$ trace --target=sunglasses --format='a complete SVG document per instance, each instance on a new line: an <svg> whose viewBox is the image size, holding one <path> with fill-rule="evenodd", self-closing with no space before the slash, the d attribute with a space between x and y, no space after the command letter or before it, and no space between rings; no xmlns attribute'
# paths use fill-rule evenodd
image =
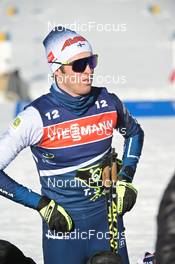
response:
<svg viewBox="0 0 175 264"><path fill-rule="evenodd" d="M82 59L75 60L71 62L64 63L58 62L48 62L50 63L61 64L63 66L65 65L72 66L72 70L75 72L82 73L84 72L88 64L91 70L95 69L95 68L97 65L98 59L98 55L96 54L94 55L93 55L89 57L81 58Z"/></svg>

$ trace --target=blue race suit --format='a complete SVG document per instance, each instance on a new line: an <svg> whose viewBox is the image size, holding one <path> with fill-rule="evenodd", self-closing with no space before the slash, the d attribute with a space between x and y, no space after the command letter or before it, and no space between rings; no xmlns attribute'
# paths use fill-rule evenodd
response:
<svg viewBox="0 0 175 264"><path fill-rule="evenodd" d="M44 264L66 264L71 263L84 264L90 255L100 250L110 250L109 237L109 232L107 220L107 212L104 193L102 188L94 185L100 175L97 175L96 170L103 159L110 153L114 128L117 129L124 137L125 143L123 157L123 164L120 174L128 181L132 181L141 152L143 143L143 131L140 126L124 106L117 96L108 92L106 88L101 88L93 87L89 96L73 98L53 84L49 93L42 96L30 104L24 112L14 121L12 129L19 135L20 127L24 126L25 122L25 113L36 113L41 122L30 127L30 137L26 131L22 141L23 147L18 147L15 154L11 154L12 158L24 147L30 146L37 168L40 178L42 194L54 200L64 208L65 208L74 221L74 231L69 234L58 234L50 231L45 223L43 223L43 240ZM29 207L36 209L38 205L41 195L33 192L25 187L12 180L3 170L10 161L2 161L0 176L0 192L3 196ZM91 183L88 184L83 177L79 177L77 171L86 171L86 168L92 172ZM10 142L6 133L7 141L6 145ZM33 140L35 133L37 140ZM41 132L36 132L37 128Z"/></svg>

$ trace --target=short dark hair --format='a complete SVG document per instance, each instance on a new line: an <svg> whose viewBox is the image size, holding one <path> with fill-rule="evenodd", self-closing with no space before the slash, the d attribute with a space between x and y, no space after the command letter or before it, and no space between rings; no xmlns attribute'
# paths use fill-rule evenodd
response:
<svg viewBox="0 0 175 264"><path fill-rule="evenodd" d="M90 257L86 264L101 264L105 263L106 264L122 264L122 262L121 258L119 254L115 254L114 252L106 251L101 251L96 253L91 257Z"/></svg>

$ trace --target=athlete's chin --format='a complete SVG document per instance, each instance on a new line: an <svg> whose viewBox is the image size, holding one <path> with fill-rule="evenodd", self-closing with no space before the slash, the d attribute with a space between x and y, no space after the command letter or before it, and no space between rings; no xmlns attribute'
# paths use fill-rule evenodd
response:
<svg viewBox="0 0 175 264"><path fill-rule="evenodd" d="M81 95L85 95L89 93L90 93L91 89L91 83L87 84L83 84L81 87Z"/></svg>

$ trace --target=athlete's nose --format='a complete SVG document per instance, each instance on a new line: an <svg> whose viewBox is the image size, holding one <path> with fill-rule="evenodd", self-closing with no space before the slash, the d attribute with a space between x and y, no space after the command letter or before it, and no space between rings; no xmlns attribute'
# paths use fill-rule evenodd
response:
<svg viewBox="0 0 175 264"><path fill-rule="evenodd" d="M84 73L92 74L93 73L93 69L90 68L89 64L87 64L86 69L85 67Z"/></svg>

